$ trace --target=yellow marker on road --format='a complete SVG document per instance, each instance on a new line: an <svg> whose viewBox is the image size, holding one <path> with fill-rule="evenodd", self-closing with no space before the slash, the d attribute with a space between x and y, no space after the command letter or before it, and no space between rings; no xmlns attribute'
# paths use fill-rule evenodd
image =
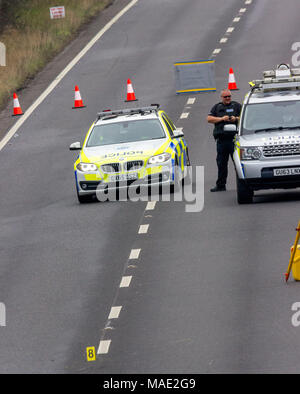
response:
<svg viewBox="0 0 300 394"><path fill-rule="evenodd" d="M297 245L297 249L295 254L292 266L292 274L294 278L294 280L299 281L300 281L300 245ZM293 252L293 248L292 246L291 253Z"/></svg>
<svg viewBox="0 0 300 394"><path fill-rule="evenodd" d="M286 279L286 283L288 281L291 269L292 269L292 265L293 265L296 253L299 252L298 245L299 240L300 236L300 220L296 229L297 233L294 245L292 248L291 255L287 271L285 274ZM296 277L295 279L297 279Z"/></svg>
<svg viewBox="0 0 300 394"><path fill-rule="evenodd" d="M87 357L87 361L94 361L96 360L96 356L95 347L87 347L86 350Z"/></svg>

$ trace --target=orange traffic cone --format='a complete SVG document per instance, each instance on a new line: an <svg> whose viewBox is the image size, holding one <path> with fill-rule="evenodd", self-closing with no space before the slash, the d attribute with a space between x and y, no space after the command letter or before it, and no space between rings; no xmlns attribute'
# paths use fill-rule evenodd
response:
<svg viewBox="0 0 300 394"><path fill-rule="evenodd" d="M16 116L23 115L23 113L19 103L18 97L16 93L14 93L13 96L13 115L11 116Z"/></svg>
<svg viewBox="0 0 300 394"><path fill-rule="evenodd" d="M78 86L76 84L75 88L75 92L74 107L71 108L75 109L78 108L82 108L86 107L83 103Z"/></svg>
<svg viewBox="0 0 300 394"><path fill-rule="evenodd" d="M133 101L137 101L132 85L131 81L129 78L127 81L127 100L126 98L125 102Z"/></svg>
<svg viewBox="0 0 300 394"><path fill-rule="evenodd" d="M229 71L228 88L230 90L238 90L235 79L234 73L232 68L230 68Z"/></svg>

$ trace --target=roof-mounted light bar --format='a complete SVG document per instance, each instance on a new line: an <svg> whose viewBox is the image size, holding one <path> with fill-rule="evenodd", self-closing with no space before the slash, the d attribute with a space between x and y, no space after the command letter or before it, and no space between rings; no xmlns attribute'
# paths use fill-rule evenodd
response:
<svg viewBox="0 0 300 394"><path fill-rule="evenodd" d="M289 64L282 63L278 65L274 70L268 70L263 72L263 80L256 80L249 82L252 89L252 91L256 89L260 89L261 91L280 90L298 89L300 86L300 69L291 69Z"/></svg>
<svg viewBox="0 0 300 394"><path fill-rule="evenodd" d="M121 115L146 114L144 113L149 112L157 112L160 106L159 104L151 104L151 106L136 108L132 108L116 110L105 110L97 114L97 119L99 120L100 118L109 117L113 117Z"/></svg>

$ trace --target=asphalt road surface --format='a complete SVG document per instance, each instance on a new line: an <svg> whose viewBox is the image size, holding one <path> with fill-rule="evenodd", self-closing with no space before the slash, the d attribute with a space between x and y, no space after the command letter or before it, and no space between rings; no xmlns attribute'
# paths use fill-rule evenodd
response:
<svg viewBox="0 0 300 394"><path fill-rule="evenodd" d="M231 162L226 193L209 193L216 180L215 146L211 125L206 124L206 116L213 104L219 101L220 90L227 86L229 67L233 68L239 90L233 93L233 98L241 102L248 89L248 81L260 78L262 71L282 62L291 63L293 43L299 41L299 0L289 0L284 4L279 0L226 1L212 0L139 0L114 23L57 85L29 117L0 152L1 177L0 268L0 301L6 310L6 325L0 327L0 373L300 373L300 328L292 324L292 305L300 300L300 285L292 280L286 285L283 274L287 267L299 217L299 190L258 192L252 205L237 205L234 169ZM82 140L97 112L106 108L121 108L125 106L147 105L157 102L184 131L193 167L204 166L204 206L196 212L187 212L188 202L113 202L79 205L75 194L73 164L76 156L67 149L72 142ZM176 96L173 63L179 61L210 59L215 59L217 92ZM78 85L87 108L72 111L74 85ZM132 80L138 103L125 104L127 78ZM86 347L96 347L96 361L87 361ZM130 1L115 0L115 15ZM129 287L119 287L123 277L131 277ZM139 233L140 225L147 225L147 232Z"/></svg>

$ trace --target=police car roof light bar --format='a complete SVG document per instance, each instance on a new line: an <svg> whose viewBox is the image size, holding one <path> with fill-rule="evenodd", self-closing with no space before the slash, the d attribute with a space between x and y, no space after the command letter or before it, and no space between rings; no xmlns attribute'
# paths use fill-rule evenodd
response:
<svg viewBox="0 0 300 394"><path fill-rule="evenodd" d="M98 120L102 118L114 115L115 116L123 115L127 115L138 114L138 113L143 114L146 112L157 112L159 108L159 104L151 104L151 106L145 107L127 109L117 110L106 110L101 112L97 114L97 118Z"/></svg>

